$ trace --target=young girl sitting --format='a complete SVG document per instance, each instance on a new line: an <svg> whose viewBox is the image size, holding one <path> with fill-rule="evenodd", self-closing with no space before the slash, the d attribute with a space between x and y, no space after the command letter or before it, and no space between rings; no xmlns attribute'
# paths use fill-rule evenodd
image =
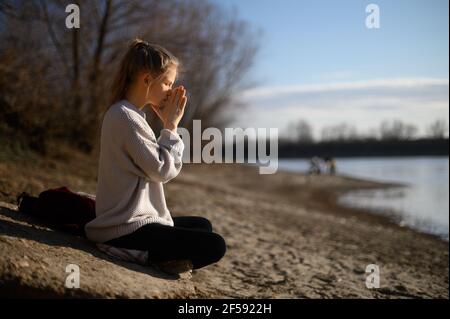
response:
<svg viewBox="0 0 450 319"><path fill-rule="evenodd" d="M163 184L175 178L182 168L183 141L177 133L177 127L183 115L187 99L183 85L172 89L180 62L169 51L158 45L136 39L130 45L122 60L112 88L112 101L104 116L101 131L100 151L95 209L97 217L85 225L86 238L98 243L118 248L148 252L148 259L150 263L164 267L168 273L172 269L180 270L184 267L197 269L219 261L225 255L226 247L224 239L213 231L211 223L208 219L198 216L186 216L172 217L166 205ZM146 115L142 108L149 104L162 122L163 126L158 139L146 120Z"/></svg>

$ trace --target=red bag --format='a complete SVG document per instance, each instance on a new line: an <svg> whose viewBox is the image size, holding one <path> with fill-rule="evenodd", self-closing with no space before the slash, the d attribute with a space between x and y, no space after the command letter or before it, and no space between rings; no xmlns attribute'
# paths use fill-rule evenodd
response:
<svg viewBox="0 0 450 319"><path fill-rule="evenodd" d="M49 189L40 193L38 198L33 198L25 193L21 194L18 199L20 211L36 217L40 219L49 226L64 230L75 234L85 236L84 227L87 223L95 218L95 199L87 196L70 191L67 187L59 187L61 188Z"/></svg>

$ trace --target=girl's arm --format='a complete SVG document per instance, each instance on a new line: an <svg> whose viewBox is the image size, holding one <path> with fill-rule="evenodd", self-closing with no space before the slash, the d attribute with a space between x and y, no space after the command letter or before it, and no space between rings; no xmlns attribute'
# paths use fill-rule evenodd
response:
<svg viewBox="0 0 450 319"><path fill-rule="evenodd" d="M184 145L182 140L178 134L168 129L162 129L160 136L157 140L153 131L148 124L143 118L130 117L127 113L127 120L124 122L125 126L122 131L124 133L122 139L125 150L136 164L148 178L156 182L160 182L165 183L177 176L181 170L182 164L182 156L184 149Z"/></svg>

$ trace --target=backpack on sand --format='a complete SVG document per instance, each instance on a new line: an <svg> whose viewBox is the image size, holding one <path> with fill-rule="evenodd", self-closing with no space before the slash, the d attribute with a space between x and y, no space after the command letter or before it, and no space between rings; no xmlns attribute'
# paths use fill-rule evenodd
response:
<svg viewBox="0 0 450 319"><path fill-rule="evenodd" d="M58 188L46 190L40 193L38 197L32 196L23 191L17 198L17 204L20 212L38 218L44 224L52 228L59 229L77 235L85 237L84 225L96 217L95 212L95 196L81 192L73 192L64 186Z"/></svg>

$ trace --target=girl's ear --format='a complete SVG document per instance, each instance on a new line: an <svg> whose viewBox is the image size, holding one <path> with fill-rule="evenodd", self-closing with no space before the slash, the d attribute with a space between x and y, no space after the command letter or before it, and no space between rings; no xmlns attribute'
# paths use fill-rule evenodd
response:
<svg viewBox="0 0 450 319"><path fill-rule="evenodd" d="M150 74L147 73L144 77L144 81L147 86L150 84L151 80Z"/></svg>

